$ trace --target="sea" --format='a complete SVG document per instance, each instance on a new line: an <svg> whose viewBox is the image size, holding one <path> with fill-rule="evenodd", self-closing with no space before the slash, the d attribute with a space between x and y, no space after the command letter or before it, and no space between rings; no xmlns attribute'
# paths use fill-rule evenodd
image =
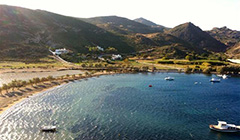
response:
<svg viewBox="0 0 240 140"><path fill-rule="evenodd" d="M217 121L225 121L233 124L240 125L240 78L236 77L231 77L227 79L222 79L220 83L211 83L209 80L216 75L173 73L138 73L134 74L125 74L107 75L75 81L46 91L27 98L11 107L0 115L0 140L240 140L240 133L225 133L215 132L209 129L209 124L217 124ZM40 128L47 125L52 125L57 126L57 132L53 133L40 132ZM174 81L167 81L163 78L167 76L174 77Z"/></svg>

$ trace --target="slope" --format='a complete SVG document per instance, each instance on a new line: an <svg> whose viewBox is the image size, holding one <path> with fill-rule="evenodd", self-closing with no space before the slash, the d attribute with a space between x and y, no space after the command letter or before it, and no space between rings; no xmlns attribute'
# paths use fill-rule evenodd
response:
<svg viewBox="0 0 240 140"><path fill-rule="evenodd" d="M40 57L44 57L48 54L48 50L45 46L50 46L56 48L60 48L64 47L72 50L76 52L86 53L88 49L84 46L91 45L98 45L104 48L111 46L119 50L119 52L130 52L134 51L134 48L128 45L124 40L125 40L122 36L118 36L98 27L75 18L60 15L44 11L38 10L33 10L17 7L2 5L0 5L0 46L0 56L3 60L3 58L29 57L36 56L36 58Z"/></svg>
<svg viewBox="0 0 240 140"><path fill-rule="evenodd" d="M132 20L130 20L126 18L115 16L104 16L102 17L96 17L92 18L82 19L80 20L83 20L92 24L97 25L97 26L112 32L120 34L124 34L141 33L148 33L161 32L162 30L145 25Z"/></svg>
<svg viewBox="0 0 240 140"><path fill-rule="evenodd" d="M170 29L167 33L177 37L184 40L189 43L193 46L200 50L204 50L204 49L217 52L221 52L226 50L227 46L222 43L218 41L212 37L207 33L201 30L201 29L190 22L183 24L177 26L172 29Z"/></svg>
<svg viewBox="0 0 240 140"><path fill-rule="evenodd" d="M237 58L240 59L240 42L238 43L236 43L233 47L229 48L229 51L228 49L226 53L229 57L233 58Z"/></svg>
<svg viewBox="0 0 240 140"><path fill-rule="evenodd" d="M151 21L141 17L141 18L134 19L134 21L138 22L145 25L149 26L153 28L155 28L159 30L164 31L165 29L169 29L161 25L159 25Z"/></svg>
<svg viewBox="0 0 240 140"><path fill-rule="evenodd" d="M212 30L208 31L207 32L213 37L219 41L230 47L234 46L234 45L240 41L240 31L232 30L228 28L225 26L226 27L218 28L213 28Z"/></svg>

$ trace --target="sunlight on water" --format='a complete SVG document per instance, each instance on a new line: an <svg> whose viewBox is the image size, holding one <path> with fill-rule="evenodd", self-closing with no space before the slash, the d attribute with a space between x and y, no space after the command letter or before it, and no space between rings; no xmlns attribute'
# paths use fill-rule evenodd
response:
<svg viewBox="0 0 240 140"><path fill-rule="evenodd" d="M111 76L102 76L99 78L94 77L87 80L76 81L33 96L13 106L7 111L0 115L0 139L4 139L53 140L64 139L68 140L97 139L157 139L171 140L174 139L199 139L204 140L235 139L239 139L240 135L236 134L229 135L213 132L209 130L208 125L217 123L217 120L224 120L230 123L240 124L239 112L240 108L240 90L239 86L240 78L231 78L212 85L209 81L211 77L200 74L194 74L190 75L174 73L157 73L155 74L126 74ZM57 133L43 133L38 129L44 125L56 125L58 129ZM175 81L165 81L164 79L167 75L175 78ZM196 81L202 83L196 85ZM147 87L150 83L152 87Z"/></svg>

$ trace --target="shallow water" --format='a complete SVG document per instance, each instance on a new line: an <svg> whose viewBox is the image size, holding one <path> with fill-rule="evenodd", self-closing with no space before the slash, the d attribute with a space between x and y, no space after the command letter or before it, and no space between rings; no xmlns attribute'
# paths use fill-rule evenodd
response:
<svg viewBox="0 0 240 140"><path fill-rule="evenodd" d="M220 81L220 83L212 84L208 81L211 77L201 74L190 74L192 75L173 73L158 73L154 74L125 74L110 76L102 76L98 78L94 77L87 80L76 81L33 96L12 107L4 113L0 115L0 140L13 140L18 139L25 140L57 140L61 139L72 140L93 139L97 140L104 139L108 140L125 139L138 139L136 140L148 139L157 140L162 139L167 140L192 139L211 140L240 139L240 134L227 134L214 132L209 130L208 125L217 123L217 120L222 120L236 124L240 124L240 78L232 78ZM39 128L43 125L51 125L55 125L59 128L57 133L40 133ZM175 77L175 81L164 81L165 76L170 76ZM148 88L149 83L154 87ZM197 85L193 84L198 81Z"/></svg>

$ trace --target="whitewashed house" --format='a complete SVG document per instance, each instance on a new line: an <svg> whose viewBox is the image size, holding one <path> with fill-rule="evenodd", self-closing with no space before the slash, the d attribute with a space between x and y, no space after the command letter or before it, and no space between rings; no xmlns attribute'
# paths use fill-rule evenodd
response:
<svg viewBox="0 0 240 140"><path fill-rule="evenodd" d="M103 51L104 51L104 48L103 48L99 46L97 46L98 50Z"/></svg>
<svg viewBox="0 0 240 140"><path fill-rule="evenodd" d="M115 55L116 54L112 54L112 60L121 60L122 58L123 57L119 54Z"/></svg>
<svg viewBox="0 0 240 140"><path fill-rule="evenodd" d="M62 48L64 49L56 49L54 53L54 54L58 55L65 54L69 52L66 48Z"/></svg>

